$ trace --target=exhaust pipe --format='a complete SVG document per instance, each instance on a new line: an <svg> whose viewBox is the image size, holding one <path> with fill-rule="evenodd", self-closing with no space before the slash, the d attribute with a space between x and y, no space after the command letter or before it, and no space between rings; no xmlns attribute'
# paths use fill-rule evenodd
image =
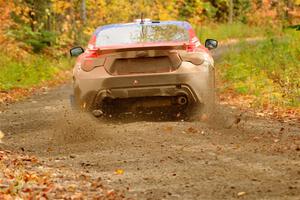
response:
<svg viewBox="0 0 300 200"><path fill-rule="evenodd" d="M180 105L184 105L188 103L188 101L186 97L185 96L181 96L177 98L177 103Z"/></svg>
<svg viewBox="0 0 300 200"><path fill-rule="evenodd" d="M103 111L101 110L93 110L92 113L94 116L98 118L102 116L103 115Z"/></svg>

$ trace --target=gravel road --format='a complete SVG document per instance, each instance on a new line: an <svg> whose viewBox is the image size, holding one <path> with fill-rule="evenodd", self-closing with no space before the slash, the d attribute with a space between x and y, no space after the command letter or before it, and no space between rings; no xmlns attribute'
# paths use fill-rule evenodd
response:
<svg viewBox="0 0 300 200"><path fill-rule="evenodd" d="M6 148L16 151L20 151L37 156L49 165L71 171L83 171L94 177L101 177L105 184L113 188L123 191L128 198L137 199L243 199L300 199L300 124L296 122L292 123L286 123L264 118L258 118L247 112L241 114L239 110L224 106L220 106L220 119L210 123L198 121L193 122L160 120L153 116L146 119L130 118L126 120L111 120L95 119L87 115L71 113L68 99L71 89L71 85L67 84L60 87L41 92L23 101L10 105L0 113L0 128L6 135L4 140Z"/></svg>

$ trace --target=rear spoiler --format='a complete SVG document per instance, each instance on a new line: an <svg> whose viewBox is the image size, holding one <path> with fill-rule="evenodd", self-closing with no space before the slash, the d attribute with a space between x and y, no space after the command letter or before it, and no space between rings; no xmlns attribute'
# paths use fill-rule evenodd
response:
<svg viewBox="0 0 300 200"><path fill-rule="evenodd" d="M126 45L120 46L114 46L102 47L95 49L94 49L91 51L96 50L98 54L105 54L117 52L132 51L151 50L187 50L189 46L189 44L185 43L166 43L162 44L150 44L148 45L144 44L132 45L124 46Z"/></svg>

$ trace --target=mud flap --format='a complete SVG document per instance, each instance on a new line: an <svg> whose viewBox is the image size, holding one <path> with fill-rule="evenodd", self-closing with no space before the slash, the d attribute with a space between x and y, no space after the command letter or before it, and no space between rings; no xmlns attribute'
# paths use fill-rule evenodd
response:
<svg viewBox="0 0 300 200"><path fill-rule="evenodd" d="M78 110L77 105L76 107L75 96L74 95L70 95L69 97L71 109L74 110Z"/></svg>

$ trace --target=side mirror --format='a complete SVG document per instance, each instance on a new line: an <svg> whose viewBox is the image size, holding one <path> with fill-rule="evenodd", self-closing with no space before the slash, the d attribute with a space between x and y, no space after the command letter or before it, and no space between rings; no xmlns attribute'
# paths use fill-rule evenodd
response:
<svg viewBox="0 0 300 200"><path fill-rule="evenodd" d="M218 41L213 39L207 39L205 42L205 47L210 50L214 49L218 47Z"/></svg>
<svg viewBox="0 0 300 200"><path fill-rule="evenodd" d="M75 47L70 50L70 54L72 57L76 57L83 53L84 53L84 49L81 47Z"/></svg>

